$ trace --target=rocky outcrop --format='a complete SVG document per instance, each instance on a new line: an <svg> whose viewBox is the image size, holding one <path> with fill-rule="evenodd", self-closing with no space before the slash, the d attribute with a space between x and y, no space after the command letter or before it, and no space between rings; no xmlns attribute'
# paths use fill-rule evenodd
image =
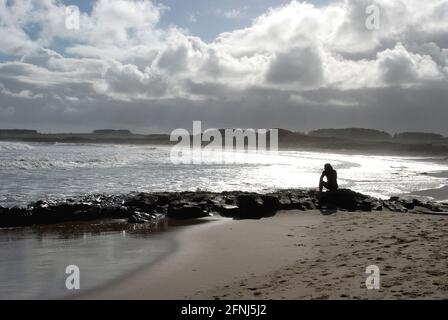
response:
<svg viewBox="0 0 448 320"><path fill-rule="evenodd" d="M329 192L321 193L317 193L316 197L318 200L320 208L324 207L332 209L340 209L350 211L377 211L382 210L383 206L380 200L346 189L338 189L340 190Z"/></svg>
<svg viewBox="0 0 448 320"><path fill-rule="evenodd" d="M273 193L263 194L240 192L211 193L207 192L159 193L136 193L125 195L110 196L106 195L91 195L78 200L70 199L62 201L39 201L31 204L24 208L6 208L0 207L0 227L16 227L43 224L53 224L71 221L85 221L107 219L123 219L130 223L141 224L156 222L165 217L181 220L188 219L195 219L217 214L236 219L257 219L274 215L280 210L296 210L303 211L316 209L323 211L377 211L386 210L399 213L413 212L436 213L443 213L448 211L448 204L432 202L425 202L415 199L404 199L393 197L387 200L378 199L346 189L330 192L320 193L315 190L281 190Z"/></svg>
<svg viewBox="0 0 448 320"><path fill-rule="evenodd" d="M198 204L188 203L179 203L177 204L169 207L167 214L168 217L170 218L182 220L185 219L192 219L204 217L209 215L209 212L201 207L202 206Z"/></svg>
<svg viewBox="0 0 448 320"><path fill-rule="evenodd" d="M155 212L150 214L142 212L136 211L133 215L128 218L128 222L134 224L145 224L150 223L161 220L164 216L165 215L161 214Z"/></svg>

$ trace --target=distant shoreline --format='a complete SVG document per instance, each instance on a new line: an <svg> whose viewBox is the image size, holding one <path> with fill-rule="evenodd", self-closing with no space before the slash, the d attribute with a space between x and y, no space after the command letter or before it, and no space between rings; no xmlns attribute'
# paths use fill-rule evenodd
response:
<svg viewBox="0 0 448 320"><path fill-rule="evenodd" d="M425 143L403 143L372 141L362 141L326 138L294 139L289 141L279 136L279 150L285 151L289 150L293 151L326 152L345 154L350 154L390 156L435 157L441 157L446 161L448 158L448 145L436 145ZM134 145L155 146L174 146L177 142L171 142L169 136L157 135L135 135L120 137L103 137L90 134L80 135L76 134L70 135L71 134L56 135L28 136L8 136L0 135L0 142L44 143L88 144Z"/></svg>
<svg viewBox="0 0 448 320"><path fill-rule="evenodd" d="M347 128L343 129L319 129L307 133L295 132L283 129L278 129L278 147L283 150L291 149L296 150L327 152L359 153L385 155L428 156L441 156L448 157L448 138L438 134L423 132L405 132L392 135L387 132L372 129L354 128ZM126 129L116 130L111 129L95 130L90 133L41 133L35 130L17 129L0 129L0 141L54 143L94 143L117 144L146 145L176 145L177 141L170 141L170 134L135 134ZM221 132L228 129L217 129ZM231 145L236 145L234 140ZM204 147L208 142L203 142ZM227 143L223 140L223 146ZM189 135L192 141L193 136Z"/></svg>

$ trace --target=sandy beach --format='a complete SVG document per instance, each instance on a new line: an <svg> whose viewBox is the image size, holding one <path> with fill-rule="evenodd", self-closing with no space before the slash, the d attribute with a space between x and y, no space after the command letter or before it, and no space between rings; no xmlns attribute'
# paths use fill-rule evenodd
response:
<svg viewBox="0 0 448 320"><path fill-rule="evenodd" d="M221 219L187 229L177 234L178 249L174 253L154 264L138 271L117 282L77 297L81 299L432 299L448 299L448 216L382 212L341 212L325 215L318 211L289 211L279 213L274 217L258 220L239 220ZM365 283L367 276L365 268L370 265L379 266L381 277L380 290L367 290Z"/></svg>

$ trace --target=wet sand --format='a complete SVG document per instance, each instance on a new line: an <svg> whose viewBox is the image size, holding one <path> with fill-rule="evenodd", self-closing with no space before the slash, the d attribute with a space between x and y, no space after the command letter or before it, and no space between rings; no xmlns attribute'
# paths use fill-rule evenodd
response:
<svg viewBox="0 0 448 320"><path fill-rule="evenodd" d="M177 234L178 248L175 253L121 280L102 288L79 296L83 299L430 299L448 299L448 216L438 216L415 214L401 214L385 212L355 213L341 212L325 215L317 211L289 211L281 212L274 217L260 220L223 220L190 228ZM381 277L380 290L367 290L365 283L367 277L366 268L369 264L380 267Z"/></svg>
<svg viewBox="0 0 448 320"><path fill-rule="evenodd" d="M448 202L448 185L443 185L442 187L438 188L431 189L427 189L416 191L407 194L403 194L400 196L407 196L413 198L419 198L423 197L425 200L429 200L442 202ZM444 178L444 179L448 178L448 171L442 171L438 172L427 173L423 174L433 177L440 178ZM441 162L445 165L446 160Z"/></svg>
<svg viewBox="0 0 448 320"><path fill-rule="evenodd" d="M419 196L428 197L436 201L448 202L448 186L443 186L443 187L436 189L431 189L413 192L411 195L415 196Z"/></svg>

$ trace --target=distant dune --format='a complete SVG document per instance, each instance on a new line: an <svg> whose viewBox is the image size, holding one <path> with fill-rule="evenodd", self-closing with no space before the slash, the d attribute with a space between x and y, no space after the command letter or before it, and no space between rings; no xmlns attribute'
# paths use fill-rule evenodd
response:
<svg viewBox="0 0 448 320"><path fill-rule="evenodd" d="M372 129L354 128L348 128L344 129L321 129L312 131L308 134L311 136L340 138L358 140L387 141L393 138L389 133L382 131Z"/></svg>
<svg viewBox="0 0 448 320"><path fill-rule="evenodd" d="M439 134L430 133L414 132L405 132L403 133L399 133L394 136L394 139L398 140L419 141L439 141L447 138Z"/></svg>

